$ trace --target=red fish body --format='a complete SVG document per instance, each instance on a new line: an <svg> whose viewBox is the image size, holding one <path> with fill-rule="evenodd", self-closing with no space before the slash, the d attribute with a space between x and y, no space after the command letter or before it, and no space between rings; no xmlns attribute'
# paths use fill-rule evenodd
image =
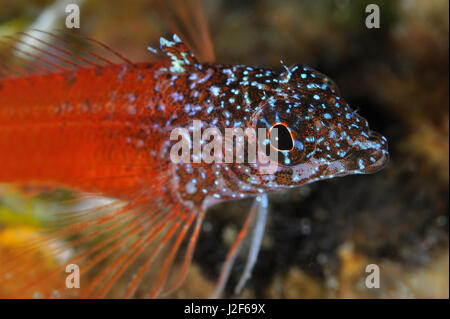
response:
<svg viewBox="0 0 450 319"><path fill-rule="evenodd" d="M0 91L0 147L2 168L0 175L1 182L27 183L34 182L54 184L91 192L98 192L113 196L124 196L123 188L135 188L143 175L152 174L155 162L145 154L145 147L140 148L129 139L140 129L146 129L150 124L143 122L144 118L151 116L151 110L141 106L143 101L136 98L145 96L136 89L140 70L126 70L126 66L80 69L74 72L32 76L3 81ZM151 69L146 71L146 78L139 81L145 85L152 87L154 83ZM137 114L132 115L132 107ZM119 176L128 176L121 180ZM130 104L132 97L136 100Z"/></svg>
<svg viewBox="0 0 450 319"><path fill-rule="evenodd" d="M0 183L57 185L81 191L119 199L133 204L132 209L143 207L149 215L163 207L165 211L160 225L153 219L140 230L152 242L150 231L155 232L155 239L167 225L170 236L162 238L162 243L176 238L166 263L162 268L162 274L149 296L156 296L164 285L164 280L178 249L194 219L210 205L219 201L248 197L329 178L351 174L375 172L385 166L388 158L386 139L369 130L367 121L354 112L340 96L334 84L325 76L307 67L297 65L282 72L239 66L199 63L176 36L173 41L161 40L161 49L171 60L158 63L132 65L128 64L78 68L73 70L0 79ZM193 133L193 120L200 120L207 127L217 128L221 133L227 128L264 128L268 130L281 123L288 130L291 140L289 149L278 149L277 169L271 174L262 174L259 163L174 163L170 156L171 149L177 141L169 139L173 129L184 128ZM130 286L127 295L131 296L150 265L146 265ZM111 285L122 275L120 265L126 265L125 260L119 259L115 267L118 276L110 278ZM185 265L190 261L192 250L187 250ZM110 287L106 286L97 296L104 296ZM92 286L85 295L90 296L97 287ZM135 248L145 248L145 242L140 242ZM192 249L196 239L189 241ZM170 229L170 222L177 226Z"/></svg>

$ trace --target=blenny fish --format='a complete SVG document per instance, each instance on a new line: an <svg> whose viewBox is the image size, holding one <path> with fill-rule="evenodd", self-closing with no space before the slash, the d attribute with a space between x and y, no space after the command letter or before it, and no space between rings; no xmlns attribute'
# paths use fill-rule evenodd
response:
<svg viewBox="0 0 450 319"><path fill-rule="evenodd" d="M31 46L42 54L20 69L0 62L0 183L19 185L48 185L75 190L83 198L93 195L114 199L97 207L62 213L54 230L50 224L39 239L24 243L11 260L4 261L0 271L0 282L12 281L31 271L33 265L20 263L24 255L38 253L40 248L47 247L60 258L60 267L47 273L37 275L29 282L11 291L9 297L39 297L46 298L62 296L93 297L151 297L163 296L179 287L187 273L206 210L212 205L224 201L254 197L255 203L224 264L215 295L220 296L239 247L250 225L258 220L247 266L239 287L245 283L256 260L267 210L267 193L346 175L373 173L383 168L388 160L387 139L369 129L368 122L350 107L340 95L338 88L328 77L305 65L283 66L281 71L258 68L250 66L201 63L176 34L169 40L161 38L159 51L166 57L155 63L133 63L121 56L123 63L116 63L86 50L78 56L64 48L67 41L47 32L40 32L52 38L53 42L28 34L42 47ZM179 141L169 139L173 129L184 128L193 133L193 120L200 120L204 125L202 129L215 128L222 132L227 128L277 128L279 132L276 169L270 173L261 171L261 163L212 163L172 162L169 151ZM64 268L69 264L79 265L81 280L80 289L68 289L64 280L49 288L52 276L67 275ZM12 57L3 50L2 61ZM20 42L17 37L11 50Z"/></svg>

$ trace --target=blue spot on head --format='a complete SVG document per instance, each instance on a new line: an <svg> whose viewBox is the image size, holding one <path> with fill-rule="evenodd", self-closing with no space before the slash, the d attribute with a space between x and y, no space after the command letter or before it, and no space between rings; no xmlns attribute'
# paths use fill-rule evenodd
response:
<svg viewBox="0 0 450 319"><path fill-rule="evenodd" d="M296 141L295 143L295 147L300 151L302 151L304 148L303 142L302 144L300 141Z"/></svg>
<svg viewBox="0 0 450 319"><path fill-rule="evenodd" d="M359 159L358 163L359 165L359 167L361 170L365 168L365 166L362 159Z"/></svg>
<svg viewBox="0 0 450 319"><path fill-rule="evenodd" d="M320 99L319 95L316 94L312 97L316 100L319 100Z"/></svg>
<svg viewBox="0 0 450 319"><path fill-rule="evenodd" d="M220 88L216 87L217 86L212 86L210 89L214 96L218 96L220 91Z"/></svg>

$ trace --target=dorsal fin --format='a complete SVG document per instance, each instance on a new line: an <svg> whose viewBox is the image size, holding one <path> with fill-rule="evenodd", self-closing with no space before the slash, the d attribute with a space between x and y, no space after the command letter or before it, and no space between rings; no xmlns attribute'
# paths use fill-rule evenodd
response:
<svg viewBox="0 0 450 319"><path fill-rule="evenodd" d="M201 62L214 62L215 58L212 42L209 34L208 27L202 4L200 0L156 0L159 11L169 26L172 32L178 34L180 37L192 51Z"/></svg>
<svg viewBox="0 0 450 319"><path fill-rule="evenodd" d="M26 33L22 32L0 38L0 78L11 77L26 76L32 74L43 74L55 72L74 70L80 67L109 65L118 64L126 64L134 67L133 63L117 52L116 52L105 45L95 40L83 37L72 32L62 32L54 33L33 29Z"/></svg>
<svg viewBox="0 0 450 319"><path fill-rule="evenodd" d="M160 49L171 61L171 65L169 70L174 73L181 73L188 69L196 68L199 63L192 52L188 48L175 33L173 36L173 40L168 40L162 37L160 39ZM154 51L151 47L150 50Z"/></svg>

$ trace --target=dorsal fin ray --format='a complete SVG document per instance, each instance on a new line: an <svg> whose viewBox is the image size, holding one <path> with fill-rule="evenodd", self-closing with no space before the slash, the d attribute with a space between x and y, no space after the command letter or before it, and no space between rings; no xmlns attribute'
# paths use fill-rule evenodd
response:
<svg viewBox="0 0 450 319"><path fill-rule="evenodd" d="M67 64L75 67L79 67L74 63L60 56L51 53L25 41L15 36L5 36L5 38L10 39L18 45L15 49L16 51L29 56L32 56L28 50L33 50L37 52L35 58L45 62L61 71L68 71ZM25 36L29 36L27 34L23 33Z"/></svg>
<svg viewBox="0 0 450 319"><path fill-rule="evenodd" d="M85 58L89 61L88 63L90 64L97 65L99 62L112 65L114 63L107 59L99 55L92 51L87 49L80 45L78 45L67 40L61 37L50 32L48 32L40 30L34 30L34 31L43 33L59 41L63 44L68 45L72 45L73 47L81 52L86 54L90 56L90 58ZM65 33L70 36L71 34L69 33ZM113 51L115 55L116 52ZM91 60L94 59L96 60Z"/></svg>
<svg viewBox="0 0 450 319"><path fill-rule="evenodd" d="M14 55L14 49L12 43L7 43L3 40L0 40L0 46L4 45L6 47L2 48L0 47L0 62L5 60L5 63L0 63L0 69L7 71L2 73L3 77L18 76L22 74L26 74L33 71L29 71L31 67L34 71L37 68L39 71L37 72L46 72L46 68L39 65L37 61L32 62L21 56L23 54L29 56L29 53L17 51L22 54L21 55L18 54ZM6 61L10 61L12 63L6 63Z"/></svg>
<svg viewBox="0 0 450 319"><path fill-rule="evenodd" d="M0 79L12 77L25 76L32 74L43 74L68 71L74 70L81 67L111 65L118 64L126 64L132 67L136 66L132 62L122 55L100 42L71 32L63 31L56 33L41 30L31 29L27 33L21 32L7 36L3 36L0 40ZM10 70L5 73L5 69Z"/></svg>
<svg viewBox="0 0 450 319"><path fill-rule="evenodd" d="M195 56L181 40L175 33L173 36L173 40L168 40L162 37L160 39L160 50L171 60L171 64L168 71L175 73L182 73L186 71L186 69L195 69L199 63Z"/></svg>
<svg viewBox="0 0 450 319"><path fill-rule="evenodd" d="M212 42L210 37L207 23L202 4L200 0L156 0L160 12L169 26L172 32L179 35L199 60L201 62L214 62L215 58Z"/></svg>
<svg viewBox="0 0 450 319"><path fill-rule="evenodd" d="M65 48L59 47L53 44L26 33L20 33L25 35L27 35L26 36L35 40L53 49L58 52L59 52L68 56L72 56L73 54ZM96 63L84 58L80 55L76 57L79 60L93 66L96 66ZM34 30L34 31L49 35L54 37L56 36L51 33L47 32L38 30ZM61 43L64 40L60 39ZM67 41L64 42L67 43Z"/></svg>

